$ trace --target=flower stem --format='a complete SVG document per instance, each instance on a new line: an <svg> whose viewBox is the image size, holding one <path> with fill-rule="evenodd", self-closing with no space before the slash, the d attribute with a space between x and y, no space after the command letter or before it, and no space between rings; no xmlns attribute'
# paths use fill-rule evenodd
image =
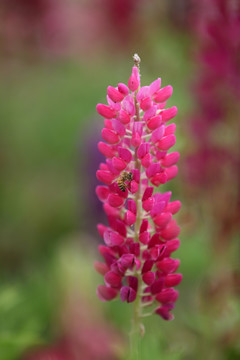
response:
<svg viewBox="0 0 240 360"><path fill-rule="evenodd" d="M140 298L138 297L134 303L133 305L133 309L132 326L130 336L130 360L139 360L140 358L139 345L140 347L140 320L138 310L139 312L139 302Z"/></svg>

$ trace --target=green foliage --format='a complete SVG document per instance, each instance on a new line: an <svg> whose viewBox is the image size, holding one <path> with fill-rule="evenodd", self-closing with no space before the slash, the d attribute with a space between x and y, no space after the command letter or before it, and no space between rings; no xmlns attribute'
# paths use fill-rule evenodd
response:
<svg viewBox="0 0 240 360"><path fill-rule="evenodd" d="M44 277L43 274L34 274L17 279L8 283L2 284L0 288L0 359L12 360L17 359L22 352L27 348L37 344L41 344L49 340L50 336L50 326L53 310L53 306L54 292L50 290L51 286L49 280L49 276Z"/></svg>

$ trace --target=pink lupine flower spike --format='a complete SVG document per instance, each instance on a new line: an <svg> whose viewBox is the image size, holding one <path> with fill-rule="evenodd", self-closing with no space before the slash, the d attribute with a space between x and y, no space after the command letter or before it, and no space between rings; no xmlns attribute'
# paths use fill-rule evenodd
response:
<svg viewBox="0 0 240 360"><path fill-rule="evenodd" d="M178 171L176 164L179 158L179 152L168 153L176 140L174 133L176 128L175 124L167 124L177 113L177 107L165 108L167 100L172 94L173 89L170 85L161 88L161 78L157 79L148 86L140 86L139 64L141 59L135 53L132 72L127 85L119 83L117 87L108 86L107 99L108 105L97 104L97 112L104 117L105 126L102 131L103 142L99 142L98 147L100 152L106 157L106 161L100 164L96 177L105 185L97 186L96 191L98 197L103 203L103 207L108 219L109 226L98 224L98 231L105 244L99 246L99 251L105 262L95 262L95 269L104 276L104 285L98 285L97 296L103 301L111 300L120 295L120 299L128 303L135 302L135 318L140 318L154 313L161 316L165 320L172 320L174 304L178 297L178 291L174 288L182 281L182 275L176 272L181 261L171 258L172 253L177 250L180 244L178 237L180 229L173 217L180 209L181 205L180 201L171 201L171 192L160 193L158 187L175 177Z"/></svg>

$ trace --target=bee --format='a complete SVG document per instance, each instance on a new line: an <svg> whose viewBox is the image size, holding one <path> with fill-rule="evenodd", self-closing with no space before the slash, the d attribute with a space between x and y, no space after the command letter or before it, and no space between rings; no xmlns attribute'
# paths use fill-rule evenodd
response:
<svg viewBox="0 0 240 360"><path fill-rule="evenodd" d="M126 192L125 191L128 185L125 183L126 181L131 182L133 178L133 176L132 172L123 171L120 175L117 180L117 184L119 188L122 192Z"/></svg>

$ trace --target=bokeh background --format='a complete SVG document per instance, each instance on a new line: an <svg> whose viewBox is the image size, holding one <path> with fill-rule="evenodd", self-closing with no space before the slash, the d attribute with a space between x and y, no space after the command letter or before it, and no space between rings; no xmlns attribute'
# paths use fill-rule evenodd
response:
<svg viewBox="0 0 240 360"><path fill-rule="evenodd" d="M165 322L156 315L146 320L146 334L141 343L140 350L142 359L180 360L184 359L231 360L240 359L240 241L239 236L240 208L240 125L239 111L240 91L240 4L238 0L88 0L1 0L0 5L0 145L1 186L0 267L0 359L7 360L119 360L128 358L128 344L127 335L130 328L131 306L117 301L101 304L95 294L96 285L103 280L93 270L93 261L98 258L97 249L100 240L96 231L96 223L105 219L102 209L95 196L95 172L101 159L97 149L102 121L95 111L96 102L105 102L106 86L128 81L131 70L133 53L137 52L141 58L142 85L147 85L160 75L163 85L172 84L175 92L168 104L178 106L176 150L180 151L179 176L162 189L172 188L174 198L181 200L183 206L178 218L181 229L181 246L176 255L182 260L180 270L184 276L173 322Z"/></svg>

